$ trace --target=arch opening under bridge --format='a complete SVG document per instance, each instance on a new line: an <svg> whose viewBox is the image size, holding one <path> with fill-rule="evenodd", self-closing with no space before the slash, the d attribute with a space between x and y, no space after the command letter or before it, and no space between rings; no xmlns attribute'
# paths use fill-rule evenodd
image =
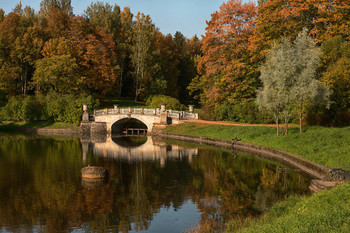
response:
<svg viewBox="0 0 350 233"><path fill-rule="evenodd" d="M146 135L149 128L144 122L138 119L131 117L129 118L123 118L116 121L111 125L111 135Z"/></svg>

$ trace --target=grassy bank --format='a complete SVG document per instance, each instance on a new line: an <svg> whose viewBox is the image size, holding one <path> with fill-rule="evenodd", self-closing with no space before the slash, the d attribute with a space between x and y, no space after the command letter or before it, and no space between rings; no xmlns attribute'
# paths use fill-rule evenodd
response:
<svg viewBox="0 0 350 233"><path fill-rule="evenodd" d="M276 136L276 129L268 127L258 126L251 127L245 126L217 125L191 123L181 124L181 125L171 126L165 129L166 132L186 134L224 139L230 140L235 133L241 141L289 152L312 161L331 168L337 168L350 169L350 145L349 141L350 137L350 127L339 128L317 127L304 127L304 133L300 134L298 128L289 128L289 136Z"/></svg>
<svg viewBox="0 0 350 233"><path fill-rule="evenodd" d="M310 197L293 197L275 206L259 220L246 219L243 223L236 220L231 221L227 226L227 232L241 232L248 233L255 232L304 232L350 232L350 182L331 190L321 192Z"/></svg>
<svg viewBox="0 0 350 233"><path fill-rule="evenodd" d="M4 122L0 123L0 131L11 131L23 128L34 128L53 129L79 129L79 126L75 124L72 124L60 122L37 121L31 122L19 121L21 122L9 121L8 122Z"/></svg>
<svg viewBox="0 0 350 233"><path fill-rule="evenodd" d="M305 132L301 135L298 128L290 128L289 136L275 136L276 128L261 127L218 125L214 125L190 123L168 127L165 131L169 132L217 138L230 140L235 133L240 140L246 142L290 152L315 162L331 168L338 168L350 169L350 127L338 128L314 127L305 127ZM242 221L235 219L231 220L227 225L226 232L317 232L350 232L350 182L328 191L324 191L313 195L309 197L297 196L290 198L274 207L259 219L247 219Z"/></svg>

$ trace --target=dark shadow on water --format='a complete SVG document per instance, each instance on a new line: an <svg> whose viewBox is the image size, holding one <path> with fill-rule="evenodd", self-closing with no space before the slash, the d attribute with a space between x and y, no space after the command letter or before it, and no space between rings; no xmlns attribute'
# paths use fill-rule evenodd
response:
<svg viewBox="0 0 350 233"><path fill-rule="evenodd" d="M112 141L119 145L119 146L126 147L130 147L134 148L142 145L146 143L148 139L146 138L148 137L137 137L139 136L131 137L127 137L121 136L119 137L112 137Z"/></svg>

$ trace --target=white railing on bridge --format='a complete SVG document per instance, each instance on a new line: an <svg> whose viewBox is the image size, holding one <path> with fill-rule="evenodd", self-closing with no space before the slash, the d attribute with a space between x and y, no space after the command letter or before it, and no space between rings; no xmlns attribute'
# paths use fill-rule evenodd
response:
<svg viewBox="0 0 350 233"><path fill-rule="evenodd" d="M94 111L94 116L109 115L130 114L134 114L153 115L161 115L161 111L158 107L158 109L137 108L132 108L128 107L130 108L107 109L97 110ZM192 113L183 111L167 110L166 110L168 117L179 119L198 119L198 113Z"/></svg>

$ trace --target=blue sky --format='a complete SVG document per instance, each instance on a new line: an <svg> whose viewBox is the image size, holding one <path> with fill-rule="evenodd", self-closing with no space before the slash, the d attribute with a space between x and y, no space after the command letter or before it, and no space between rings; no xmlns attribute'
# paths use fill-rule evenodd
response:
<svg viewBox="0 0 350 233"><path fill-rule="evenodd" d="M132 13L136 14L139 11L150 15L153 21L163 34L167 34L169 33L173 35L176 31L179 31L189 38L196 34L199 37L205 34L206 20L210 20L212 13L218 10L220 5L228 0L150 0L99 0L102 2L107 2L112 5L117 4L123 9L126 6L130 6ZM90 0L71 0L72 3L74 14L81 15L83 12L91 2L97 2ZM11 12L19 2L19 0L0 0L0 7L7 13ZM40 9L40 4L41 0L22 0L22 5L24 6L29 5L37 11Z"/></svg>

